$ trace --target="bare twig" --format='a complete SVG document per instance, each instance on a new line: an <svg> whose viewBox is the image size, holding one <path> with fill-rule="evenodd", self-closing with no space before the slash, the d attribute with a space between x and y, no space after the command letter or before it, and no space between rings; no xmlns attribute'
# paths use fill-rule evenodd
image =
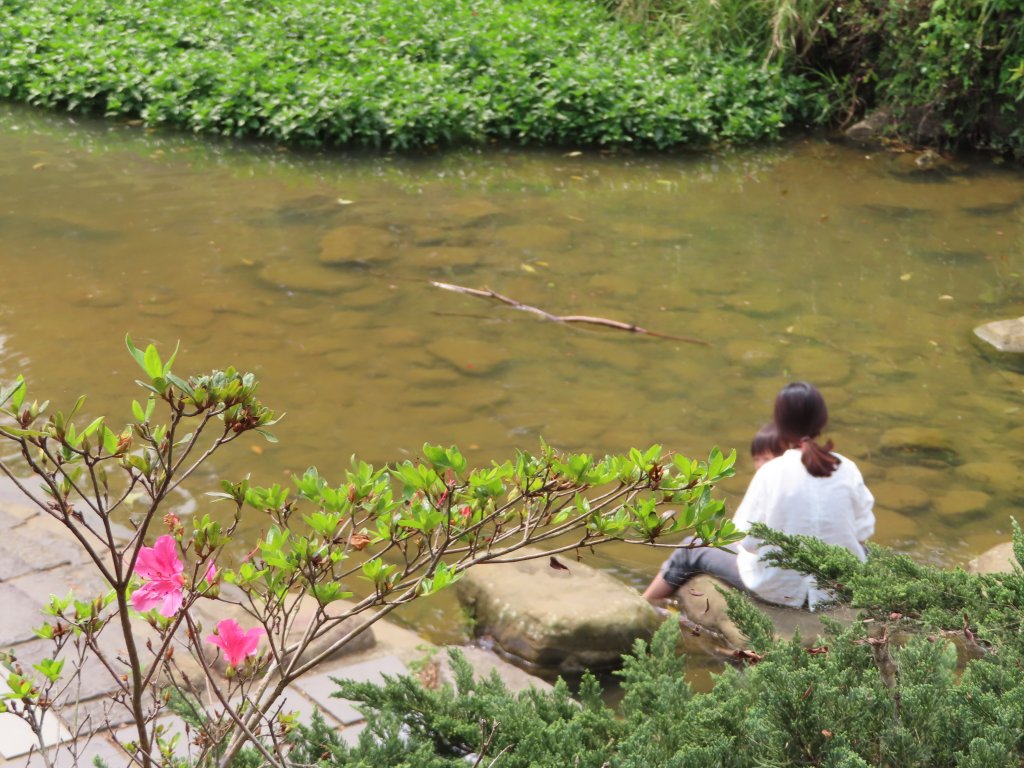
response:
<svg viewBox="0 0 1024 768"><path fill-rule="evenodd" d="M444 290L497 301L518 310L535 314L548 321L566 324L590 324L649 336L705 346L710 346L707 341L691 337L662 333L646 329L637 325L595 316L579 315L556 315L534 306L527 305L498 293L490 289L476 289L432 280L430 284Z"/></svg>

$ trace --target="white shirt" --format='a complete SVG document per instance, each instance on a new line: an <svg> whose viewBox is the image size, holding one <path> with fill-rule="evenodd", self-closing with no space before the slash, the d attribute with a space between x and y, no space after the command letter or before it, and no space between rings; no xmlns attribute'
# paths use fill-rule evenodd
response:
<svg viewBox="0 0 1024 768"><path fill-rule="evenodd" d="M800 449L790 449L780 456L764 464L755 474L733 520L740 530L748 532L752 523L759 522L787 534L801 534L816 537L830 544L847 548L863 562L867 556L862 545L874 532L873 498L854 462L835 453L841 463L830 477L812 477L802 463ZM800 607L806 602L812 611L816 603L831 599L830 593L817 587L813 576L769 566L761 562L761 555L770 548L755 537L748 536L737 545L739 574L747 588L761 598L772 603Z"/></svg>

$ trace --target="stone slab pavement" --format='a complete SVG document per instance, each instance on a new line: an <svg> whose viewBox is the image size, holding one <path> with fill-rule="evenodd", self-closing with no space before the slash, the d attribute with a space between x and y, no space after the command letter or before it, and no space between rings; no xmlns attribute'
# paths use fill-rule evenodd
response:
<svg viewBox="0 0 1024 768"><path fill-rule="evenodd" d="M48 643L37 638L32 630L43 622L42 610L51 594L65 595L72 589L81 597L102 593L104 585L85 560L85 555L67 531L57 522L27 502L8 482L0 482L0 650L10 650L28 666L46 655ZM414 633L388 622L379 622L373 626L374 642L357 652L320 667L298 681L285 693L285 711L296 711L301 721L308 722L316 708L348 743L355 743L366 722L351 702L330 697L336 687L331 677L371 682L409 672L411 662L422 660L432 647ZM87 659L75 689L80 705L62 707L44 723L43 732L48 754L56 768L90 767L98 757L110 768L120 768L133 764L117 743L131 738L132 727L124 709L109 699L116 685L108 671L94 659ZM0 715L0 768L32 768L46 766L34 733L20 718L8 713ZM466 648L468 659L482 676L496 669L512 689L548 685L481 649ZM162 722L169 733L184 733L184 723L169 715ZM190 746L188 737L177 740L178 755L186 758ZM0 670L0 686L7 674Z"/></svg>

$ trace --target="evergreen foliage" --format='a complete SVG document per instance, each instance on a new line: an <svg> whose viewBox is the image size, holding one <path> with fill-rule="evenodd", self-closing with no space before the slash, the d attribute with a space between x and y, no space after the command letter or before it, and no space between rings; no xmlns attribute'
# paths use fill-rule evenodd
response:
<svg viewBox="0 0 1024 768"><path fill-rule="evenodd" d="M357 747L349 749L314 726L299 733L299 744L331 743L319 752L324 767L385 765L463 766L467 764L601 768L798 766L936 768L997 768L1021 765L1024 754L1024 660L1019 618L1024 604L1024 572L983 576L925 566L876 546L867 565L845 558L837 548L823 548L815 540L757 531L781 549L771 557L780 564L810 571L811 556L825 558L812 572L865 609L864 617L848 627L825 621L820 646L772 639L768 620L746 597L729 595L730 614L753 644L748 665L726 667L710 693L694 694L684 679L685 659L677 654L678 624L666 621L649 644L638 642L619 670L624 696L618 712L602 704L596 679L585 677L576 703L562 681L550 692L510 693L496 676L477 681L457 650L450 651L457 685L426 691L412 678L391 679L384 687L340 681L338 695L361 702L370 724ZM1015 545L1020 553L1024 538L1015 525Z"/></svg>

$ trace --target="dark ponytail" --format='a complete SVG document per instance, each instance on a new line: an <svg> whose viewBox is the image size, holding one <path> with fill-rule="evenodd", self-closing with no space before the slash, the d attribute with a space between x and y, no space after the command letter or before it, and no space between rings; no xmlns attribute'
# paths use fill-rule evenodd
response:
<svg viewBox="0 0 1024 768"><path fill-rule="evenodd" d="M822 448L815 440L827 424L828 412L824 399L819 391L808 382L795 382L784 387L775 400L774 421L782 441L790 446L801 450L801 460L810 475L817 477L829 477L841 462L832 454L833 444L831 440Z"/></svg>

